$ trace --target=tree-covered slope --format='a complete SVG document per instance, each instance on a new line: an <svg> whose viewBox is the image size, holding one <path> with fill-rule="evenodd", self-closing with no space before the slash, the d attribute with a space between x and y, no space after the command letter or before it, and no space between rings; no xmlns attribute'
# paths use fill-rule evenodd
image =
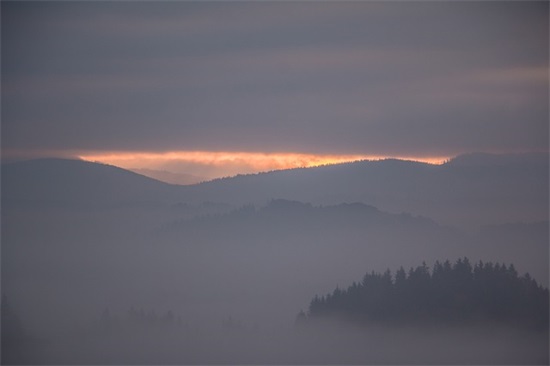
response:
<svg viewBox="0 0 550 366"><path fill-rule="evenodd" d="M366 274L360 283L354 283L346 289L336 288L332 293L320 297L316 295L310 304L308 315L301 313L299 317L301 321L334 318L361 324L455 324L473 323L477 324L485 322L511 324L515 326L548 330L549 293L547 288L541 286L527 273L520 277L513 265L496 264L479 262L473 266L466 257L452 264L448 261L435 263L431 271L425 263L406 272L402 266L393 277L389 269L384 274L372 272Z"/></svg>

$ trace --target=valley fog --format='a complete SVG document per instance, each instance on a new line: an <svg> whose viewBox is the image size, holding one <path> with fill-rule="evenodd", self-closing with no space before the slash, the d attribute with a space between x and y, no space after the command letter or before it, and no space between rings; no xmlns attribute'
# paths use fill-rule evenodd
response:
<svg viewBox="0 0 550 366"><path fill-rule="evenodd" d="M10 349L10 356L18 357L19 362L30 364L336 364L548 364L548 334L527 332L511 328L480 324L476 326L462 327L384 327L360 328L340 323L325 323L306 328L253 329L245 327L196 328L186 325L166 328L125 326L119 323L118 327L100 323L87 329L87 333L75 331L70 337L58 335L45 341Z"/></svg>
<svg viewBox="0 0 550 366"><path fill-rule="evenodd" d="M0 363L11 365L339 365L497 365L549 365L550 278L549 40L549 1L71 1L0 1L1 44L0 223L1 330Z"/></svg>
<svg viewBox="0 0 550 366"><path fill-rule="evenodd" d="M407 270L424 262L431 268L436 262L467 257L472 263L491 261L514 265L520 276L527 272L541 285L548 287L548 221L477 226L466 230L441 224L430 218L407 213L388 213L368 204L355 202L324 206L284 199L267 199L263 202L241 206L210 202L200 204L140 202L94 206L44 203L7 204L2 214L2 290L12 310L8 318L18 319L20 334L14 339L8 335L2 358L9 363L69 364L97 363L161 364L264 363L542 363L547 362L548 332L482 321L449 327L443 324L362 327L351 324L296 324L298 312L307 312L313 296L331 293L336 287L345 288L372 271L381 273L389 269L394 277L400 266Z"/></svg>

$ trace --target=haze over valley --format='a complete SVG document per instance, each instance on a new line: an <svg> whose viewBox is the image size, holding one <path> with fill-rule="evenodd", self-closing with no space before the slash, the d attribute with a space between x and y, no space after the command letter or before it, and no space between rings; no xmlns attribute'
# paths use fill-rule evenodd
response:
<svg viewBox="0 0 550 366"><path fill-rule="evenodd" d="M549 364L549 325L549 2L540 1L395 2L375 1L238 2L1 1L1 363L46 365L303 364Z"/></svg>
<svg viewBox="0 0 550 366"><path fill-rule="evenodd" d="M116 360L138 362L124 346L114 347L112 352L99 358L83 345L82 352L67 356L61 349L65 338L77 329L87 329L105 310L122 320L130 310L178 313L182 323L201 334L181 342L210 343L210 335L223 338L224 325L281 338L283 332L293 332L295 315L307 308L313 295L330 292L337 286L346 286L369 271L415 267L424 261L431 267L435 262L468 257L473 263L493 261L515 265L520 274L527 272L541 285L548 287L548 218L543 205L534 198L547 196L548 174L516 174L520 171L545 172L547 162L539 155L522 156L479 156L477 164L464 157L439 166L392 160L346 164L242 176L189 186L168 185L115 167L81 161L49 159L3 165L3 289L26 331L52 347L22 342L21 354L4 353L15 362L110 362ZM148 362L156 361L157 342L169 336L174 349L165 362L209 362L223 359L229 362L325 362L313 350L290 357L285 350L272 350L270 345L255 345L252 353L245 352L248 335L234 345L236 354L222 357L226 341L219 340L220 359L202 354L176 352L177 336L168 332L152 343ZM479 201L466 201L465 190L469 196L507 197L483 213L489 223L458 220L480 211ZM414 197L415 207L432 209L440 220L391 206L406 196ZM522 351L534 352L529 360L543 360L544 348L536 340ZM441 189L442 185L461 174L461 189ZM481 182L476 174L468 181L468 169L479 171L481 166L487 173ZM513 215L488 215L507 205L514 208ZM441 207L429 204L441 199L442 190L452 196ZM476 360L507 360L482 351ZM368 197L394 210L390 213L366 202ZM431 181L441 190L420 188ZM451 217L461 226L448 225ZM265 346L271 351L264 354L258 350ZM330 203L347 196L349 201Z"/></svg>

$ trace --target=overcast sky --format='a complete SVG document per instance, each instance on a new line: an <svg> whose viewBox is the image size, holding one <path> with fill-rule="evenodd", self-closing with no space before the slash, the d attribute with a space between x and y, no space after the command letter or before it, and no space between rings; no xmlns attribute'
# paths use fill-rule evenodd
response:
<svg viewBox="0 0 550 366"><path fill-rule="evenodd" d="M2 2L2 153L17 151L56 153L82 151L233 151L426 156L444 156L473 151L548 151L548 29L549 10L548 2L190 2Z"/></svg>

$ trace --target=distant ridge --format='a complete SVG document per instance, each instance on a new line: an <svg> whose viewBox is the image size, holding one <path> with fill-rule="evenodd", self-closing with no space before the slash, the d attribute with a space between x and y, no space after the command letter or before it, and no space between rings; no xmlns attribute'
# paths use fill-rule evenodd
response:
<svg viewBox="0 0 550 366"><path fill-rule="evenodd" d="M196 176L191 174L177 173L172 172L163 170L143 169L128 169L134 172L166 183L180 185L191 185L196 184L210 180L210 179L203 177Z"/></svg>
<svg viewBox="0 0 550 366"><path fill-rule="evenodd" d="M433 218L442 223L472 226L521 221L533 221L548 220L548 154L537 154L511 155L471 154L458 157L442 165L433 165L425 163L392 159L373 161L361 161L317 167L276 171L216 180L189 187L194 199L202 200L207 196L210 200L226 202L237 205L256 202L263 203L273 198L278 198L332 205L344 202L363 202L390 212L407 212Z"/></svg>
<svg viewBox="0 0 550 366"><path fill-rule="evenodd" d="M121 204L148 203L162 202L177 195L180 187L170 185L114 166L77 160L48 158L6 164L2 164L2 203L7 204L26 204L37 205L44 204L66 206L116 206Z"/></svg>
<svg viewBox="0 0 550 366"><path fill-rule="evenodd" d="M307 202L317 205L335 205L345 202L361 202L388 212L398 213L405 212L435 219L439 223L463 226L476 226L517 222L548 221L549 179L547 154L494 155L490 154L469 154L457 157L442 165L392 159L375 161L362 161L317 167L285 170L239 176L211 181L189 186L172 185L112 166L75 160L43 159L2 165L2 202L7 205L12 203L105 206L140 204L167 205L181 204L200 205L205 202L221 203L237 207L248 204L263 205L274 199Z"/></svg>

